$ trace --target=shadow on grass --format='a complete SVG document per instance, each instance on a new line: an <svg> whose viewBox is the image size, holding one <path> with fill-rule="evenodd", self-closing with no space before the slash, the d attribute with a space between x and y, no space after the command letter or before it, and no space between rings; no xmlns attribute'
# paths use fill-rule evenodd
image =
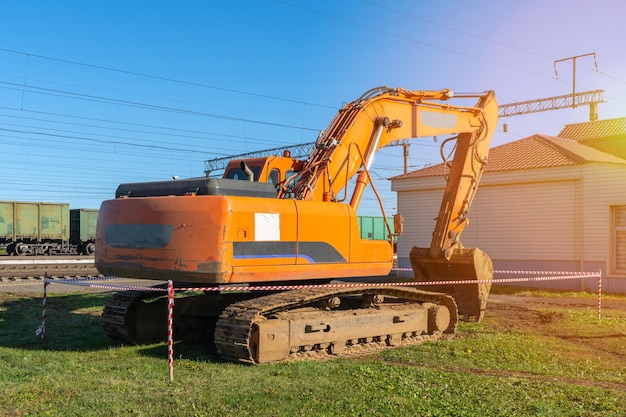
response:
<svg viewBox="0 0 626 417"><path fill-rule="evenodd" d="M2 294L0 298L0 346L13 348L87 351L105 349L114 346L114 342L107 337L102 329L100 318L102 307L110 294L106 293L74 293L69 294L49 296L47 300L46 313L45 340L35 335L35 331L42 325L42 296L34 297L22 294Z"/></svg>
<svg viewBox="0 0 626 417"><path fill-rule="evenodd" d="M85 352L119 348L125 346L109 338L103 330L101 316L104 304L111 297L112 293L74 293L48 296L46 308L45 339L36 335L36 330L42 325L42 296L6 293L0 295L0 347L35 350L68 351ZM210 341L176 342L174 346L175 358L204 361L219 362ZM132 346L142 355L167 359L167 345L165 339L163 342L142 346Z"/></svg>
<svg viewBox="0 0 626 417"><path fill-rule="evenodd" d="M207 341L177 341L173 346L174 360L184 359L192 361L218 363L224 362L217 354L215 349L210 341L206 340ZM167 343L161 343L159 344L147 345L138 347L138 351L145 356L160 358L168 358Z"/></svg>

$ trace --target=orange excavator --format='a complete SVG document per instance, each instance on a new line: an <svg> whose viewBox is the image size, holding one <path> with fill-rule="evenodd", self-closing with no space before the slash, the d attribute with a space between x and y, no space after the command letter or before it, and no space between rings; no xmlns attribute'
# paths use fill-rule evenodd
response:
<svg viewBox="0 0 626 417"><path fill-rule="evenodd" d="M259 363L348 355L438 339L455 332L459 316L481 318L484 312L493 270L489 257L478 249L464 249L459 240L487 158L489 145L497 120L497 103L493 91L476 94L453 95L450 90L410 91L401 88L377 87L341 108L326 130L320 134L307 160L295 160L288 155L231 161L222 178L200 178L119 185L115 199L103 202L99 212L95 264L101 274L162 281L172 280L177 288L202 287L205 291L177 295L175 306L176 339L211 338L220 357L234 362ZM471 285L442 285L430 292L407 285L389 284L393 258L393 235L386 241L361 240L356 213L367 185L372 183L369 170L378 150L395 140L454 134L445 142L456 141L454 154L442 167L447 180L430 248L413 248L410 256L416 279L434 281L468 279L477 281ZM127 343L150 342L165 338L164 298L155 297L155 292L118 292L105 306L103 317L105 331L114 339ZM370 280L370 286L327 286L279 291L280 286L331 283ZM228 291L229 287L276 285L277 291ZM452 98L473 99L474 106L451 105ZM396 231L401 230L401 218L396 215Z"/></svg>

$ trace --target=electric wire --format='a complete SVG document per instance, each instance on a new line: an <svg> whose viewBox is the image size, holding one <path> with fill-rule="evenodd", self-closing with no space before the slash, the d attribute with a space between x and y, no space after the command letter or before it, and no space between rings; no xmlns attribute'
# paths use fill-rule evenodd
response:
<svg viewBox="0 0 626 417"><path fill-rule="evenodd" d="M13 87L13 91L22 93L22 104L25 94L43 94L53 97L60 97L112 105L133 107L164 112L185 114L191 116L218 118L243 123L261 124L280 128L298 129L302 132L307 131L317 131L317 129L222 115L115 98L86 94L31 85L27 85L27 69L25 69L23 84L2 82L1 83ZM59 58L23 52L0 47L1 52L20 54L27 57L26 65L32 64L31 58L47 60L139 77L144 77L159 81L169 82L255 97L330 109L335 109L335 107L310 103L296 100L254 93L246 91L181 80L150 74L85 63ZM107 141L96 137L115 137L111 135L99 135L66 130L68 135L60 134L61 130L50 129L48 134L32 130L13 131L9 129L1 129L8 133L25 135L42 136L57 140L75 140L117 146L130 146L162 152L206 153L207 152L157 145L154 140L146 140L147 144L127 142L118 140ZM348 24L400 39L500 66L525 72L547 78L542 74L507 65L500 62L488 60L469 54L442 47L379 29L298 5L282 0L277 0L278 2ZM368 0L362 0L364 3L447 29L464 35L549 59L550 57L453 28L384 6ZM112 123L175 132L184 132L184 129L91 118L48 112L38 112L34 110L20 109L35 114L45 114L63 117ZM266 143L263 138L255 138L217 133L197 132L189 129L191 139L196 134L218 135L223 138L241 139L246 143ZM135 133L144 133L185 137L176 133L150 132L136 130ZM623 80L601 71L599 73L626 85ZM119 128L98 126L99 129L119 130ZM66 122L46 120L51 123L68 123ZM6 117L20 117L12 115L0 115ZM131 139L141 143L141 139ZM394 169L384 167L376 169ZM426 144L415 144L420 147ZM274 142L278 144L284 144L284 142ZM22 129L29 129L26 125Z"/></svg>

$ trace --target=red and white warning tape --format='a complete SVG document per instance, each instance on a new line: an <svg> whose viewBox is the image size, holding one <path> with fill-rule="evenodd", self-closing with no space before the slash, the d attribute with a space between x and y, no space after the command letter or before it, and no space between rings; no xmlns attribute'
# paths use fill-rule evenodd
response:
<svg viewBox="0 0 626 417"><path fill-rule="evenodd" d="M490 280L477 280L473 279L442 281L415 281L375 283L348 282L334 284L308 285L239 286L235 287L194 287L174 288L171 279L167 283L167 288L95 284L90 281L118 279L120 277L94 277L67 279L48 279L46 274L44 282L42 309L42 321L35 333L43 339L45 338L46 313L47 297L47 287L51 283L74 285L103 289L167 292L168 296L167 336L169 373L171 382L173 378L173 312L175 291L269 291L320 288L357 288L382 287L444 285L460 285L482 283L505 283L532 282L556 280L598 278L598 308L597 317L601 319L601 281L602 271L595 272L523 271L496 270L493 274L522 275L536 275L529 277L497 278ZM396 268L396 270L413 270L408 268Z"/></svg>
<svg viewBox="0 0 626 417"><path fill-rule="evenodd" d="M320 288L356 288L379 287L416 286L451 285L461 285L481 283L505 283L528 282L572 279L589 278L598 278L599 273L576 273L568 275L543 276L529 277L503 278L488 280L478 280L474 279L458 280L428 281L415 281L393 282L378 283L374 282L370 283L364 282L350 282L331 284L282 285L266 286L245 286L223 287L187 287L177 288L177 291L269 291Z"/></svg>
<svg viewBox="0 0 626 417"><path fill-rule="evenodd" d="M597 301L598 299L597 310L597 318L601 320L602 312L602 273L603 272L599 271L597 276L598 280Z"/></svg>
<svg viewBox="0 0 626 417"><path fill-rule="evenodd" d="M597 272L589 272L567 271L559 271L537 270L493 270L494 275L506 274L507 275L540 275L553 276L566 275L571 276L582 275L586 276L591 273L592 274L597 274ZM413 272L413 268L393 268L392 271Z"/></svg>
<svg viewBox="0 0 626 417"><path fill-rule="evenodd" d="M167 292L167 288L152 287L132 286L105 284L94 284L93 281L100 281L122 279L121 277L105 276L107 277L84 277L64 279L44 279L45 282L63 284L81 286L100 289L123 290L149 291L162 292Z"/></svg>

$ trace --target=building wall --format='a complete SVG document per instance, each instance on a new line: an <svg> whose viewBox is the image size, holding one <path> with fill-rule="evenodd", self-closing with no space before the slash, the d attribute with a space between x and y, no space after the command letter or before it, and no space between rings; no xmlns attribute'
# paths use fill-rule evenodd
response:
<svg viewBox="0 0 626 417"><path fill-rule="evenodd" d="M626 292L626 277L615 276L607 269L610 265L610 205L626 205L626 188L623 183L626 178L626 167L608 164L588 164L575 166L500 173L485 173L469 215L470 221L461 238L464 247L479 247L492 257L496 270L529 270L596 271L602 268L605 278L605 288L613 292ZM409 252L413 246L429 247L445 183L439 178L423 178L411 180L394 181L391 188L398 192L398 212L405 217L405 232L398 240L398 263L401 268L410 268ZM596 291L597 282L573 280L569 281L547 281L544 286L551 288Z"/></svg>
<svg viewBox="0 0 626 417"><path fill-rule="evenodd" d="M460 239L466 247L480 247L496 260L522 260L527 259L568 261L579 260L582 253L579 243L582 238L582 229L580 213L580 183L574 180L484 186L480 189L470 212L470 223Z"/></svg>
<svg viewBox="0 0 626 417"><path fill-rule="evenodd" d="M585 256L585 269L590 270L590 264L599 260L603 261L602 269L607 277L607 290L617 292L626 292L626 274L618 274L613 270L612 253L613 248L611 243L612 235L611 206L626 206L626 167L615 165L597 165L586 167L584 183L585 201L585 220L584 224L585 234L584 250Z"/></svg>

